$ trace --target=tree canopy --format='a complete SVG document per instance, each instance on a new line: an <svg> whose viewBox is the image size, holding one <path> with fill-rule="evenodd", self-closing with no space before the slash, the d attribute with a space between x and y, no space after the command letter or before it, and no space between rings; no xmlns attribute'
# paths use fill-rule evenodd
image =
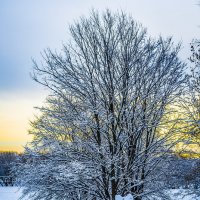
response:
<svg viewBox="0 0 200 200"><path fill-rule="evenodd" d="M20 175L26 177L24 184L25 188L24 194L31 193L34 199L76 199L114 200L116 194L126 195L130 192L136 200L140 200L143 196L158 193L161 186L159 180L160 173L165 161L165 156L176 141L168 142L175 130L169 130L165 135L159 134L159 130L167 125L167 120L161 120L167 111L166 107L174 101L181 93L185 81L184 70L185 64L181 62L178 56L180 45L174 45L171 38L164 39L160 36L157 40L149 37L145 28L124 13L112 13L108 10L102 13L93 11L89 18L82 17L79 21L70 26L71 41L64 45L61 53L54 52L49 49L44 52L43 59L43 64L39 65L34 60L34 71L33 76L34 80L48 88L52 92L47 100L48 106L40 108L42 117L32 124L34 128L29 132L35 136L30 148L26 149L26 155L29 161L20 166L23 171Z"/></svg>

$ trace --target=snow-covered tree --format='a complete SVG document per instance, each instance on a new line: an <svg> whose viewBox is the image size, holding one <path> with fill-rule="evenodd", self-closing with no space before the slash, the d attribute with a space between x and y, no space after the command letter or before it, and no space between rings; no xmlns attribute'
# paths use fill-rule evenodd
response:
<svg viewBox="0 0 200 200"><path fill-rule="evenodd" d="M191 44L191 57L188 59L191 61L190 66L188 71L187 86L185 89L185 93L180 100L179 103L180 108L182 117L183 127L185 127L182 133L185 133L185 139L183 147L183 152L185 151L188 155L189 157L193 157L200 158L200 43L198 40L194 40Z"/></svg>
<svg viewBox="0 0 200 200"><path fill-rule="evenodd" d="M200 41L196 40L194 40L191 44L191 50L192 54L190 58L191 63L192 63L190 67L190 72L188 82L188 94L186 94L190 97L188 103L187 101L188 107L187 112L191 120L192 123L193 121L191 128L191 134L196 135L198 138L200 135L200 128L199 124L200 118Z"/></svg>
<svg viewBox="0 0 200 200"><path fill-rule="evenodd" d="M162 170L156 171L163 164L165 155L176 141L169 141L174 132L173 128L163 135L160 130L165 128L167 121L161 120L166 112L166 107L170 104L180 95L184 81L184 65L177 56L181 45L174 46L171 38L165 39L161 38L155 39L148 37L146 30L123 12L114 14L108 10L101 14L94 10L89 18L82 18L70 27L71 38L70 42L63 46L63 51L59 54L48 49L44 54L44 63L39 65L34 61L33 79L51 90L51 95L47 100L47 106L40 108L42 116L32 123L33 129L29 132L35 136L26 153L26 161L19 167L25 186L24 194L30 193L34 199L73 199L114 200L117 194L124 196L130 193L137 200L141 200L145 195L158 192L157 178ZM148 186L152 183L154 188Z"/></svg>

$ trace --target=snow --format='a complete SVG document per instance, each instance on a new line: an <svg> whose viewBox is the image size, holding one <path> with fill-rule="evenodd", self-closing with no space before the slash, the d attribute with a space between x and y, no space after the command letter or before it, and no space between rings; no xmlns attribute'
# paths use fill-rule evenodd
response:
<svg viewBox="0 0 200 200"><path fill-rule="evenodd" d="M170 189L172 190L168 190L168 192L167 192L170 196L172 199L173 200L200 200L200 196L198 196L194 194L189 194L188 196L188 193L189 191L185 189Z"/></svg>
<svg viewBox="0 0 200 200"><path fill-rule="evenodd" d="M167 190L166 192L169 196L171 199L172 200L200 200L200 197L195 195L196 194L190 194L188 195L189 190L183 189L170 189L172 190ZM122 197L121 195L117 195L115 196L115 200L133 200L133 196L131 194L127 194L129 195ZM153 198L152 200L161 200L164 198L155 197L157 198Z"/></svg>
<svg viewBox="0 0 200 200"><path fill-rule="evenodd" d="M117 195L115 196L115 200L133 200L133 196L130 194L126 195L128 196L122 197L121 195Z"/></svg>
<svg viewBox="0 0 200 200"><path fill-rule="evenodd" d="M0 200L19 200L20 197L22 193L22 190L17 187L0 187ZM168 192L167 192L173 200L200 200L200 197L198 197L193 194L187 195L187 192L189 191L182 189L171 189L173 190L168 190ZM125 197L121 197L120 195L116 195L116 200L132 200L132 194L131 196L130 194ZM27 199L25 200L29 200L31 199Z"/></svg>
<svg viewBox="0 0 200 200"><path fill-rule="evenodd" d="M198 196L193 193L188 189L170 189L166 191L163 191L163 193L167 195L169 198L170 196L170 200L200 200L200 196ZM152 199L150 200L163 200L163 197L161 197L155 196L157 197L152 197Z"/></svg>
<svg viewBox="0 0 200 200"><path fill-rule="evenodd" d="M22 191L17 187L0 187L0 200L18 200L20 197L22 193Z"/></svg>

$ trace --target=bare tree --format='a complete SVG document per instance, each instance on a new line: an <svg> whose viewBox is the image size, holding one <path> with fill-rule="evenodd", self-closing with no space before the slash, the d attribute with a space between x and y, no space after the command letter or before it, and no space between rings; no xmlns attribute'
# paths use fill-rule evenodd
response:
<svg viewBox="0 0 200 200"><path fill-rule="evenodd" d="M25 193L33 193L33 199L71 199L114 200L116 194L124 195L131 193L136 200L141 200L143 197L159 191L159 187L157 183L157 178L162 171L156 171L162 165L165 158L164 155L173 144L169 142L170 136L174 134L172 130L165 134L161 134L160 129L165 127L167 121L160 121L166 112L166 106L172 103L181 92L184 79L183 71L185 66L177 57L181 45L174 46L171 39L152 39L148 37L145 29L124 13L113 14L108 10L101 15L94 11L89 18L82 18L70 28L72 38L70 42L62 47L64 51L60 54L47 50L44 54L44 64L40 66L34 61L34 80L48 88L52 93L48 100L48 106L40 109L43 115L32 124L34 128L30 132L35 136L30 148L27 148L26 154L28 162L24 163L22 176L26 177L25 186Z"/></svg>
<svg viewBox="0 0 200 200"><path fill-rule="evenodd" d="M193 129L189 132L194 136L195 140L195 141L198 145L200 148L200 124L199 126L200 118L200 41L198 40L194 40L191 45L191 49L192 55L190 58L190 60L193 64L190 69L190 76L188 81L189 89L190 100L188 105L189 105L188 113L190 117L191 121L191 129Z"/></svg>
<svg viewBox="0 0 200 200"><path fill-rule="evenodd" d="M180 106L184 117L185 133L187 134L186 139L186 143L192 145L193 152L190 152L194 154L196 150L197 155L199 154L198 149L200 146L200 123L199 125L200 119L200 43L198 40L194 40L191 44L191 57L188 59L192 62L191 63L188 73L187 86L185 90L185 95L184 93L183 97L180 102Z"/></svg>

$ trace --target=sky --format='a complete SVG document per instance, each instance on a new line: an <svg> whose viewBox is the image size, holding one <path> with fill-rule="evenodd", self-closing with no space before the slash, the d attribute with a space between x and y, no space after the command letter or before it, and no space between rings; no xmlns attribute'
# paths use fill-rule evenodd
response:
<svg viewBox="0 0 200 200"><path fill-rule="evenodd" d="M48 93L44 88L33 81L30 76L32 69L32 57L39 62L42 61L41 54L44 49L48 48L59 51L62 49L62 44L68 41L69 37L68 26L80 17L89 15L92 8L101 11L107 8L113 11L122 10L131 15L137 21L143 24L148 30L149 35L156 37L161 35L164 37L173 36L175 43L182 42L182 49L180 53L180 58L186 62L190 54L190 49L189 45L193 38L200 38L200 6L198 6L198 0L102 0L10 0L1 0L0 3L0 150L23 151L23 146L32 138L28 134L29 122L34 119L34 115L36 111L34 107L42 105Z"/></svg>

